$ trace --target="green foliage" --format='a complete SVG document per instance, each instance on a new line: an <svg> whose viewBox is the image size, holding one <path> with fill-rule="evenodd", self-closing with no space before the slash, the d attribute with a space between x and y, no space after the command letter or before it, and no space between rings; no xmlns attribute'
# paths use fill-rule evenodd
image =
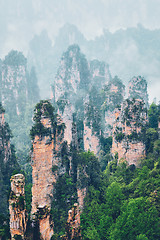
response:
<svg viewBox="0 0 160 240"><path fill-rule="evenodd" d="M23 198L23 196L19 196L18 199L17 203L17 207L21 210L24 210L25 206L24 196Z"/></svg>
<svg viewBox="0 0 160 240"><path fill-rule="evenodd" d="M100 131L102 128L101 124L102 120L102 116L101 109L102 100L101 96L98 91L96 87L93 86L90 92L88 104L87 102L86 107L86 114L87 126L88 126L93 129L92 130L93 135L95 132L98 136L100 135Z"/></svg>
<svg viewBox="0 0 160 240"><path fill-rule="evenodd" d="M1 101L0 103L0 114L5 113L5 109L3 107Z"/></svg>
<svg viewBox="0 0 160 240"><path fill-rule="evenodd" d="M77 165L79 173L79 177L80 176L77 182L78 187L83 188L84 186L88 186L92 185L96 187L99 185L100 181L100 173L101 173L100 169L100 165L97 158L96 157L93 152L87 151L89 152L83 152L78 154L77 159L78 163ZM85 171L85 175L84 173Z"/></svg>
<svg viewBox="0 0 160 240"><path fill-rule="evenodd" d="M59 177L55 186L54 200L52 202L52 207L51 211L52 217L54 220L54 230L55 234L62 235L65 233L65 228L67 220L68 214L68 212L76 201L77 201L76 191L76 187L74 183L72 178L67 174L60 176Z"/></svg>
<svg viewBox="0 0 160 240"><path fill-rule="evenodd" d="M108 84L104 86L104 88L101 93L101 94L103 101L102 107L103 111L112 111L116 108L122 103L123 99L123 95L125 88L125 87L120 79L116 76L108 83ZM117 88L117 92L112 91L112 86L115 86Z"/></svg>
<svg viewBox="0 0 160 240"><path fill-rule="evenodd" d="M23 239L21 235L16 235L18 234L14 235L14 239L17 240L22 240Z"/></svg>
<svg viewBox="0 0 160 240"><path fill-rule="evenodd" d="M125 135L124 133L120 132L118 133L117 133L115 137L116 141L120 142L124 139Z"/></svg>
<svg viewBox="0 0 160 240"><path fill-rule="evenodd" d="M148 239L145 234L141 234L137 236L136 239L137 240L148 240Z"/></svg>
<svg viewBox="0 0 160 240"><path fill-rule="evenodd" d="M160 115L160 106L158 106L154 103L153 102L150 106L149 111L148 109L149 124L150 128L157 128L158 126L158 119Z"/></svg>
<svg viewBox="0 0 160 240"><path fill-rule="evenodd" d="M41 137L46 136L50 136L51 140L53 134L55 138L56 132L57 132L59 136L63 132L65 127L64 123L58 125L58 120L57 115L54 108L48 100L42 100L35 106L34 113L34 118L33 116L34 124L30 132L31 139L34 140L34 139L36 135ZM42 124L41 120L44 118L48 118L51 124L51 127L46 127Z"/></svg>
<svg viewBox="0 0 160 240"><path fill-rule="evenodd" d="M85 239L93 239L94 234L97 239L123 240L125 239L132 240L142 239L147 240L158 240L160 237L159 223L160 225L160 176L160 161L159 140L155 140L154 136L155 132L151 129L148 133L153 137L153 147L152 152L148 153L147 158L141 161L141 168L137 168L133 165L127 166L127 163L123 161L117 165L117 160L116 158L109 163L100 179L99 184L94 186L91 184L88 190L88 194L85 201L85 207L81 216L82 238Z"/></svg>
<svg viewBox="0 0 160 240"><path fill-rule="evenodd" d="M27 61L23 54L20 52L12 50L13 51L10 51L8 55L5 57L4 64L12 66L25 65L26 65Z"/></svg>
<svg viewBox="0 0 160 240"><path fill-rule="evenodd" d="M54 172L58 170L58 166L57 165L53 165L52 168L52 172Z"/></svg>
<svg viewBox="0 0 160 240"><path fill-rule="evenodd" d="M0 238L3 240L10 239L11 236L10 235L9 223L9 219L6 215L0 214Z"/></svg>
<svg viewBox="0 0 160 240"><path fill-rule="evenodd" d="M29 183L25 185L25 195L26 209L29 214L31 210L32 195L32 185L33 184Z"/></svg>
<svg viewBox="0 0 160 240"><path fill-rule="evenodd" d="M150 238L148 239L158 239L159 236L160 238L160 232L157 221L158 213L155 208L155 207L151 206L151 204L142 197L140 198L134 199L130 199L128 203L126 202L123 207L122 214L117 218L116 223L114 229L111 233L111 239L116 240L120 240L127 239L125 240L136 239L136 235L145 234Z"/></svg>
<svg viewBox="0 0 160 240"><path fill-rule="evenodd" d="M148 153L150 152L151 153L153 152L154 142L154 141L158 139L158 131L157 133L156 129L152 128L148 128L146 131L145 138L145 142L147 154Z"/></svg>
<svg viewBox="0 0 160 240"><path fill-rule="evenodd" d="M72 62L73 58L70 53L72 52L72 53L75 57L78 64L78 69L80 73L80 89L86 89L88 86L90 79L90 73L88 68L88 64L86 59L84 55L80 52L80 49L78 45L74 44L74 45L69 46L67 50L63 55L62 59L66 60L65 61L66 68L65 77L65 81L66 87L70 87L68 81L68 80L70 77L70 73L72 65Z"/></svg>

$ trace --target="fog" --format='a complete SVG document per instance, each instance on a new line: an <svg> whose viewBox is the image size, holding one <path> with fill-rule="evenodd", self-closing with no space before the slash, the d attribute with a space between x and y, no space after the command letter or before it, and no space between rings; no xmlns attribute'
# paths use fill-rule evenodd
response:
<svg viewBox="0 0 160 240"><path fill-rule="evenodd" d="M102 40L105 31L112 33L116 33L119 29L136 28L139 23L143 26L143 28L151 30L160 29L160 7L159 0L88 0L48 0L44 1L40 0L0 0L0 58L3 58L12 48L23 52L28 57L30 50L30 42L36 35L39 36L43 30L46 30L52 46L54 48L56 40L59 35L59 31L66 23L73 24L76 26L81 37L84 38L81 48L87 56L88 59L98 58L105 61L109 62L111 72L112 76L117 75L126 82L134 75L142 75L148 80L149 88L150 102L156 97L159 101L160 77L160 55L156 53L159 46L155 50L146 49L145 54L141 53L141 50L136 41L132 39L122 42L120 46L112 49L107 49L106 55L93 51L93 45L91 51L87 50L90 46L91 40L95 41L95 46L97 49ZM152 31L150 31L150 35L146 36L152 38ZM119 35L113 34L114 38L119 37ZM64 49L59 50L59 54L65 50ZM111 44L105 46L110 48ZM59 57L58 52L56 61ZM55 63L55 68L58 66L58 62L57 65ZM56 73L56 68L53 72Z"/></svg>

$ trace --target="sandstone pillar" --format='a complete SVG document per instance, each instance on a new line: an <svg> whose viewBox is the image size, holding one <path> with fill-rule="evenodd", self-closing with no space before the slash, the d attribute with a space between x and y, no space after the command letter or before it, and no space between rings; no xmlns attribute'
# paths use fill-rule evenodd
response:
<svg viewBox="0 0 160 240"><path fill-rule="evenodd" d="M17 174L11 177L11 191L9 201L10 222L10 224L11 239L14 239L15 234L16 235L20 235L24 240L24 235L26 228L27 220L27 216L25 206L25 195L24 191L25 179L23 175L24 174Z"/></svg>

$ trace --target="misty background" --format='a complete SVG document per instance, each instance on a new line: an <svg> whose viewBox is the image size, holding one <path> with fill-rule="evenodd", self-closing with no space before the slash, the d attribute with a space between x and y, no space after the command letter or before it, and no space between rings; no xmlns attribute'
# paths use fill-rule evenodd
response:
<svg viewBox="0 0 160 240"><path fill-rule="evenodd" d="M35 66L39 82L42 98L48 98L50 93L49 89L51 84L53 84L55 75L58 68L61 55L67 49L70 44L76 43L80 46L81 50L86 56L88 60L97 59L107 62L109 64L110 70L112 76L117 75L126 83L134 76L143 75L148 83L150 102L156 97L158 102L160 99L159 95L160 85L160 14L160 4L159 0L126 0L57 0L48 0L44 1L40 0L0 0L0 58L3 59L11 49L22 51L27 58L29 67Z"/></svg>

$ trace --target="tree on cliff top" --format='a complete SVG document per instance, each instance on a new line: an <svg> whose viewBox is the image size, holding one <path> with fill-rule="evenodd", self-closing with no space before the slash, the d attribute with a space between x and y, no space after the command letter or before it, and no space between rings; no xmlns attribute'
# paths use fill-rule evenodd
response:
<svg viewBox="0 0 160 240"><path fill-rule="evenodd" d="M46 136L50 136L52 139L51 135L53 134L55 138L57 132L58 135L61 134L61 130L63 132L65 125L64 123L60 123L58 116L55 112L55 108L52 105L48 100L42 100L35 106L34 113L34 118L33 116L34 124L30 132L31 139L34 140L34 139L36 135L41 137ZM51 125L51 127L46 127L42 124L41 119L44 118L49 118Z"/></svg>
<svg viewBox="0 0 160 240"><path fill-rule="evenodd" d="M14 51L16 50L11 50L5 58L4 62L3 63L7 65L14 66L22 65L26 65L27 61L27 60L22 53L23 52Z"/></svg>

